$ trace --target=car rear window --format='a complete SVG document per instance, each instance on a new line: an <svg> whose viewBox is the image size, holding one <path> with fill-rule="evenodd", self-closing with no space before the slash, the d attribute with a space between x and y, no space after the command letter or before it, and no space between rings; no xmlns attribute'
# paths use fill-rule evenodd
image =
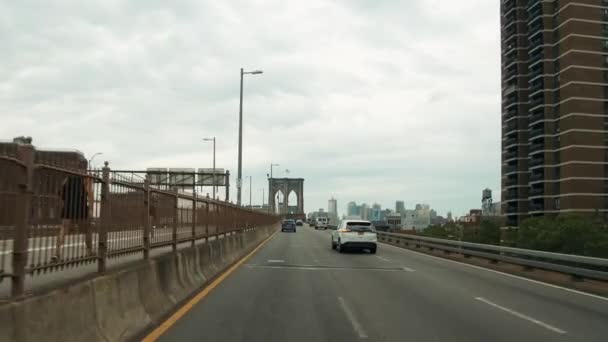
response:
<svg viewBox="0 0 608 342"><path fill-rule="evenodd" d="M350 230L355 231L364 231L375 232L375 228L373 226L370 222L347 222L346 225Z"/></svg>

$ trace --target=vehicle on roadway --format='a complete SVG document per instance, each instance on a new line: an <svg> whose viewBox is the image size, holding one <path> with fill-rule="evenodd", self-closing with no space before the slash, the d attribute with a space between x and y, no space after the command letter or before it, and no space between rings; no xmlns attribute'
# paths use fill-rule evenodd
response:
<svg viewBox="0 0 608 342"><path fill-rule="evenodd" d="M297 226L303 226L303 221L299 219L298 220L297 219L295 223L296 225Z"/></svg>
<svg viewBox="0 0 608 342"><path fill-rule="evenodd" d="M317 217L315 220L315 226L314 224L315 229L327 229L329 221L327 217Z"/></svg>
<svg viewBox="0 0 608 342"><path fill-rule="evenodd" d="M342 253L348 249L369 250L371 254L375 254L377 250L377 236L375 228L370 221L356 220L343 220L337 228L331 232L331 247L341 253Z"/></svg>
<svg viewBox="0 0 608 342"><path fill-rule="evenodd" d="M285 219L287 220L283 220L281 230L283 232L289 231L294 232L296 232L296 224L294 220L292 219Z"/></svg>
<svg viewBox="0 0 608 342"><path fill-rule="evenodd" d="M315 225L315 221L314 218L310 218L308 221L308 225L312 227L316 226Z"/></svg>

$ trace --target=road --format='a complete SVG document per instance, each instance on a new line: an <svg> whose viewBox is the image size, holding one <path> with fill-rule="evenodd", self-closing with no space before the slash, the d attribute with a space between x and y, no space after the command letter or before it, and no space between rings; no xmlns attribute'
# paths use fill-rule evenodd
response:
<svg viewBox="0 0 608 342"><path fill-rule="evenodd" d="M319 231L303 226L295 233L277 233L267 243L172 326L159 339L164 341L376 341L605 341L608 334L608 302L605 298L589 295L433 257L381 244L376 255L365 253L340 254L330 249L330 231Z"/></svg>

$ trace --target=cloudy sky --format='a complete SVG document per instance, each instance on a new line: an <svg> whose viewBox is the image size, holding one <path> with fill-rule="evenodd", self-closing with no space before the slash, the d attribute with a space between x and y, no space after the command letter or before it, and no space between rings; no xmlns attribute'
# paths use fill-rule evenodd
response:
<svg viewBox="0 0 608 342"><path fill-rule="evenodd" d="M329 197L337 197L342 214L348 201L375 203L394 208L394 200L403 199L409 209L419 202L429 203L442 214L451 209L457 215L480 205L481 189L491 187L498 201L500 182L500 75L499 0L347 0L129 1L23 1L0 1L0 139L29 134L39 148L77 148L88 156L100 150L113 168L180 167L211 167L211 144L202 141L202 137L217 136L217 165L237 173L239 68L264 70L264 75L249 75L245 78L243 175L253 176L253 202L260 204L270 162L279 163L274 175L305 178L305 203L307 212L327 205ZM249 191L246 182L243 197L248 203Z"/></svg>

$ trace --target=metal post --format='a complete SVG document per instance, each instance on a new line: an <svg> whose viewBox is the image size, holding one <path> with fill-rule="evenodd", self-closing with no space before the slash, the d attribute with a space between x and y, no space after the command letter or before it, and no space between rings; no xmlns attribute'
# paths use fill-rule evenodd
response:
<svg viewBox="0 0 608 342"><path fill-rule="evenodd" d="M174 253L177 249L177 230L178 224L179 206L179 199L178 188L174 188L174 210L173 214L172 235L172 249Z"/></svg>
<svg viewBox="0 0 608 342"><path fill-rule="evenodd" d="M144 181L144 228L143 237L144 255L144 259L149 259L150 247L150 234L151 230L150 217L150 182L147 174Z"/></svg>
<svg viewBox="0 0 608 342"><path fill-rule="evenodd" d="M197 209L197 195L196 190L193 191L192 206L193 206L191 219L192 217L192 240L191 245L193 246L195 245L196 233L196 227L197 219L196 221Z"/></svg>
<svg viewBox="0 0 608 342"><path fill-rule="evenodd" d="M19 184L19 192L16 201L16 207L15 224L12 258L12 267L13 273L11 285L11 296L15 298L23 296L25 288L26 267L28 256L28 241L33 189L34 153L34 147L30 144L19 147L19 159L25 164L24 172L24 176Z"/></svg>
<svg viewBox="0 0 608 342"><path fill-rule="evenodd" d="M217 186L216 185L216 139L214 135L213 140L213 176L212 180L213 184L213 199L216 199Z"/></svg>
<svg viewBox="0 0 608 342"><path fill-rule="evenodd" d="M108 226L110 223L111 207L109 192L110 186L110 169L108 166L108 162L106 161L102 170L102 178L100 212L100 221L101 223L98 232L98 272L103 274L106 270L107 248L108 232Z"/></svg>
<svg viewBox="0 0 608 342"><path fill-rule="evenodd" d="M238 150L238 154L237 189L237 205L241 205L241 191L242 179L241 181L242 175L242 119L243 97L243 67L240 70L240 91L239 114L239 133Z"/></svg>
<svg viewBox="0 0 608 342"><path fill-rule="evenodd" d="M228 171L226 171L225 180L225 201L228 202L229 200L229 194L230 182L229 184L230 176L230 172Z"/></svg>
<svg viewBox="0 0 608 342"><path fill-rule="evenodd" d="M205 242L208 242L209 236L209 223L210 219L209 212L209 197L207 196L205 203L206 208L205 225L205 229L206 233Z"/></svg>

